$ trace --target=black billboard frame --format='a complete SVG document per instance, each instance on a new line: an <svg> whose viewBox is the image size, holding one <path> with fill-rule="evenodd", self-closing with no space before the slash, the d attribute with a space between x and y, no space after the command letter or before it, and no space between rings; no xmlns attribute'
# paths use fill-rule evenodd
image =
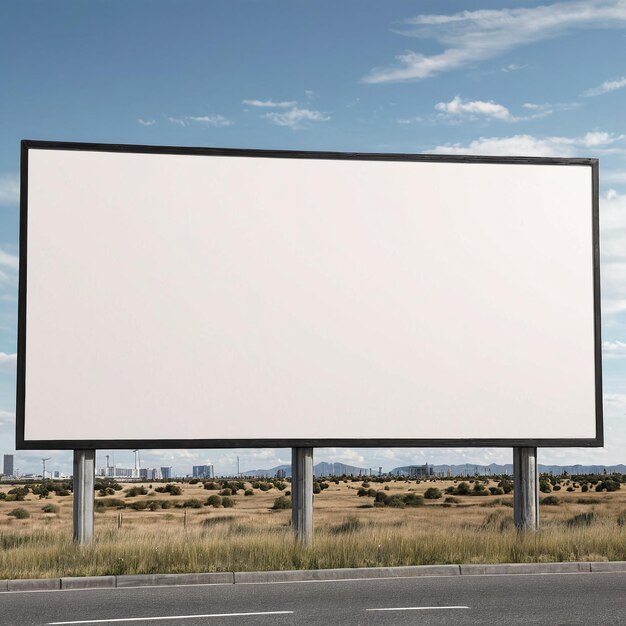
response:
<svg viewBox="0 0 626 626"><path fill-rule="evenodd" d="M61 450L111 449L251 448L336 447L447 447L600 447L604 446L602 379L602 356L600 288L599 183L599 160L590 158L548 157L512 157L465 155L442 155L395 153L330 152L142 145L21 140L18 317L16 411L16 450L56 449ZM591 167L592 185L592 242L594 330L596 436L591 438L506 439L479 438L475 439L324 439L176 439L38 440L25 440L26 323L27 291L28 171L28 153L30 149L125 153L306 159L456 163L555 165L584 166Z"/></svg>

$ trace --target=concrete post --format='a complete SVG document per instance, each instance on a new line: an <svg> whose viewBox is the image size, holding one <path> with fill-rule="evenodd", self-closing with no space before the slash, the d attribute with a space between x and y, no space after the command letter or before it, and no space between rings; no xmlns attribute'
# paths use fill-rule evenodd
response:
<svg viewBox="0 0 626 626"><path fill-rule="evenodd" d="M81 544L90 544L93 540L94 518L94 492L95 470L95 450L91 449L74 450L73 459L73 542Z"/></svg>
<svg viewBox="0 0 626 626"><path fill-rule="evenodd" d="M311 545L313 536L313 448L292 448L292 480L291 487L292 509L292 528L298 540L304 545Z"/></svg>
<svg viewBox="0 0 626 626"><path fill-rule="evenodd" d="M529 447L513 447L514 498L514 519L515 525L519 531L538 530L539 526L538 476L537 455L537 448Z"/></svg>

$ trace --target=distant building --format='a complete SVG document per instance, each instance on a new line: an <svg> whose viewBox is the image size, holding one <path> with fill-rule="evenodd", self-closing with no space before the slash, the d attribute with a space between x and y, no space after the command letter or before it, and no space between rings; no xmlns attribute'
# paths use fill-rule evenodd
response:
<svg viewBox="0 0 626 626"><path fill-rule="evenodd" d="M193 478L207 478L214 479L214 465L199 465L197 466L193 466L192 470L192 474Z"/></svg>
<svg viewBox="0 0 626 626"><path fill-rule="evenodd" d="M160 470L162 479L168 480L172 479L172 467L161 467Z"/></svg>
<svg viewBox="0 0 626 626"><path fill-rule="evenodd" d="M409 477L414 478L424 478L433 477L434 473L433 467L427 464L423 465L408 466L408 473Z"/></svg>
<svg viewBox="0 0 626 626"><path fill-rule="evenodd" d="M3 460L3 474L6 476L14 476L14 455L10 454L5 454Z"/></svg>
<svg viewBox="0 0 626 626"><path fill-rule="evenodd" d="M276 473L276 478L281 479L287 478L286 477L286 470L284 469L278 469Z"/></svg>
<svg viewBox="0 0 626 626"><path fill-rule="evenodd" d="M134 469L130 468L109 467L109 477L116 478L130 478L134 476Z"/></svg>
<svg viewBox="0 0 626 626"><path fill-rule="evenodd" d="M139 478L143 480L159 480L161 477L161 471L157 468L139 468Z"/></svg>

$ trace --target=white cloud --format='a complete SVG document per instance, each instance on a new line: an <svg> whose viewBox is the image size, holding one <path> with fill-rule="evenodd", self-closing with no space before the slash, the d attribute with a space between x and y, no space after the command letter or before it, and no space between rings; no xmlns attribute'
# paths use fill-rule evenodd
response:
<svg viewBox="0 0 626 626"><path fill-rule="evenodd" d="M145 120L141 118L138 118L138 122L140 125L147 126L152 126L156 124L156 120Z"/></svg>
<svg viewBox="0 0 626 626"><path fill-rule="evenodd" d="M250 100L246 99L242 101L242 103L253 107L266 108L287 108L295 106L298 103L295 101L276 101L268 100L264 101L255 99Z"/></svg>
<svg viewBox="0 0 626 626"><path fill-rule="evenodd" d="M405 118L399 118L395 121L399 124L404 125L408 125L421 122L423 121L423 118L418 116L413 116L415 117Z"/></svg>
<svg viewBox="0 0 626 626"><path fill-rule="evenodd" d="M6 252L0 249L0 266L13 270L17 271L19 266L19 258L15 255Z"/></svg>
<svg viewBox="0 0 626 626"><path fill-rule="evenodd" d="M16 174L0 174L0 205L7 204L16 204L19 202L20 192L20 187L19 176Z"/></svg>
<svg viewBox="0 0 626 626"><path fill-rule="evenodd" d="M479 116L496 119L504 121L515 121L516 119L506 107L493 101L486 101L478 100L474 101L464 100L457 95L449 102L440 102L435 105L435 109L440 112L451 116L467 116L474 117Z"/></svg>
<svg viewBox="0 0 626 626"><path fill-rule="evenodd" d="M16 368L17 360L17 354L15 353L10 354L8 353L0 352L0 371L9 372L14 372Z"/></svg>
<svg viewBox="0 0 626 626"><path fill-rule="evenodd" d="M626 357L626 342L616 341L603 341L603 353L605 357L610 358L620 358Z"/></svg>
<svg viewBox="0 0 626 626"><path fill-rule="evenodd" d="M596 96L604 94L621 88L626 87L626 77L622 77L615 80L609 80L605 81L600 85L586 91L581 95L588 96Z"/></svg>
<svg viewBox="0 0 626 626"><path fill-rule="evenodd" d="M584 148L592 148L599 149L612 144L623 139L623 135L594 131L579 137L565 137L561 136L537 137L526 134L521 134L504 137L482 137L467 144L446 144L437 146L429 152L437 154L472 154L502 156L564 156L569 157L574 156Z"/></svg>
<svg viewBox="0 0 626 626"><path fill-rule="evenodd" d="M501 71L506 73L516 71L518 71L527 67L529 66L525 65L521 65L512 63L502 68L501 67Z"/></svg>
<svg viewBox="0 0 626 626"><path fill-rule="evenodd" d="M294 130L306 127L311 122L321 122L331 120L330 116L325 113L318 111L295 107L288 111L282 112L269 112L263 116L268 119L274 124L280 126L288 127Z"/></svg>
<svg viewBox="0 0 626 626"><path fill-rule="evenodd" d="M186 127L195 124L217 127L227 127L232 125L235 123L223 116L218 114L214 115L200 116L168 117L168 119L171 123Z"/></svg>
<svg viewBox="0 0 626 626"><path fill-rule="evenodd" d="M0 427L14 424L15 420L15 413L3 410L0 410Z"/></svg>
<svg viewBox="0 0 626 626"><path fill-rule="evenodd" d="M439 54L427 55L409 50L396 57L397 63L393 66L373 69L363 80L368 83L400 82L426 78L444 72L464 67L475 62L490 59L522 45L557 36L574 29L607 28L623 28L626 24L626 0L578 0L528 8L507 8L492 10L465 11L450 15L423 14L405 21L403 30L395 32L410 37L434 39L445 47Z"/></svg>

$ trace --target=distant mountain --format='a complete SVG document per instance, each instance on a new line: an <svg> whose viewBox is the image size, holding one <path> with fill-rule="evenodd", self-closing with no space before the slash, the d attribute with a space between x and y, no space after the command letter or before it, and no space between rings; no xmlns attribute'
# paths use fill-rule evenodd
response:
<svg viewBox="0 0 626 626"><path fill-rule="evenodd" d="M360 475L369 475L370 468L361 468L340 463L335 463L321 462L313 466L314 475L319 476L330 476L351 475L359 476ZM284 470L287 477L291 477L291 465L284 464L268 469L264 469L248 470L241 473L242 477L252 477L271 478L275 477L280 470Z"/></svg>
<svg viewBox="0 0 626 626"><path fill-rule="evenodd" d="M513 464L494 464L484 465L467 463L469 464L449 465L445 464L441 465L432 465L435 475L441 474L448 475L448 469L453 476L494 475L507 474L512 476L513 470ZM550 465L538 464L539 473L545 473L559 475L566 471L569 474L601 474L605 472L610 473L626 473L626 465L622 464L606 466L602 465ZM393 469L389 474L396 475L408 475L410 466L402 466Z"/></svg>

